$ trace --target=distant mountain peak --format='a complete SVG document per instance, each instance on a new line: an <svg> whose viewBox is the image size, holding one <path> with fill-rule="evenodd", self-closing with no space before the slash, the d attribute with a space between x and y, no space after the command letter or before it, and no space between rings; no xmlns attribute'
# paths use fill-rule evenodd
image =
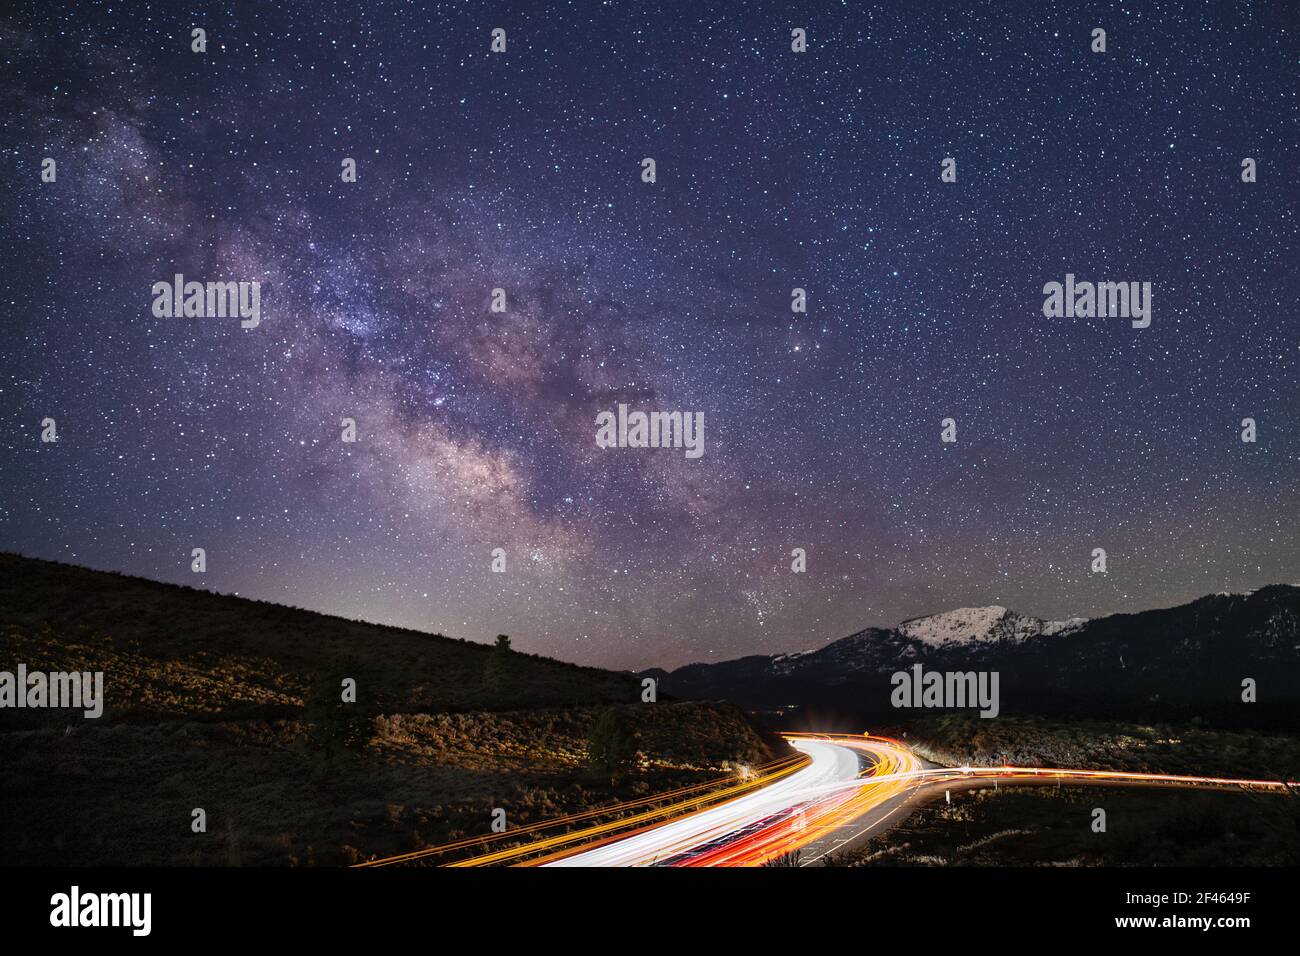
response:
<svg viewBox="0 0 1300 956"><path fill-rule="evenodd" d="M999 605L964 607L903 621L897 628L902 634L929 646L940 646L947 643L972 643L1005 640L1021 641L1040 636L1064 633L1078 629L1087 621L1082 618L1074 618L1064 621L1045 621L1038 618L1019 614Z"/></svg>
<svg viewBox="0 0 1300 956"><path fill-rule="evenodd" d="M754 656L678 668L665 677L663 691L676 696L730 699L749 707L782 708L805 706L827 712L893 714L890 676L917 663L945 671L997 670L1011 705L1026 713L1237 714L1237 674L1266 673L1278 696L1269 702L1270 714L1290 716L1300 699L1300 588L1270 584L1245 597L1207 595L1179 606L1049 622L996 605L958 608L905 621L894 628L869 627L809 652Z"/></svg>

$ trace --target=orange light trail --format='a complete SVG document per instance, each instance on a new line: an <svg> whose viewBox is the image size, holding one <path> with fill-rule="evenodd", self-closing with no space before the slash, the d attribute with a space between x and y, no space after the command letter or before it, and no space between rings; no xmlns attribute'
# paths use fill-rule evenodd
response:
<svg viewBox="0 0 1300 956"><path fill-rule="evenodd" d="M668 801L678 801L631 817L623 817L577 831L562 834L525 845L445 865L460 866L476 866L536 853L564 845L574 839L593 839L596 834L610 832L685 812L759 788L798 770L809 761L804 755L793 755L759 767L752 776L738 782L733 775L634 800L554 818L499 834L492 833L357 864L358 868L401 864L458 851L465 852L491 844L599 817L625 813Z"/></svg>
<svg viewBox="0 0 1300 956"><path fill-rule="evenodd" d="M1231 787L1282 793L1295 786L1281 781L1118 771L1006 766L982 767L929 767L903 742L880 736L844 734L786 734L786 739L800 754L763 767L753 779L737 783L732 779L715 781L604 808L574 814L500 834L487 835L367 863L362 866L390 865L453 852L487 851L444 864L459 867L494 865L538 866L758 866L813 845L840 830L857 830L854 838L893 814L909 796L930 785L973 780L997 780L1012 784L1060 781L1196 787ZM518 845L491 851L489 844L615 814L619 816ZM875 810L879 813L866 829L856 823Z"/></svg>

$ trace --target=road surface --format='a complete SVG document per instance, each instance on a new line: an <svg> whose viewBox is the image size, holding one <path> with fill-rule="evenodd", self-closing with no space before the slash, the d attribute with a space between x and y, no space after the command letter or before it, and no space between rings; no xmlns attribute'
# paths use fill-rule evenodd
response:
<svg viewBox="0 0 1300 956"><path fill-rule="evenodd" d="M635 835L583 852L572 854L542 864L550 866L629 866L662 865L687 866L743 865L776 857L807 842L839 822L855 817L878 799L875 788L847 789L843 786L861 779L864 755L870 755L873 769L886 773L920 769L919 760L909 751L864 739L849 742L810 738L790 738L791 746L810 757L809 765L786 778L749 795L711 807ZM902 778L879 784L882 794L904 789L908 785Z"/></svg>
<svg viewBox="0 0 1300 956"><path fill-rule="evenodd" d="M481 837L361 864L379 867L456 854L451 866L515 865L557 867L818 865L828 855L876 833L902 818L916 804L935 797L944 790L994 785L1069 784L1243 789L1284 792L1289 788L1280 781L1035 767L940 767L926 762L900 741L869 735L831 734L787 734L786 739L799 756L774 763L749 779L695 787L533 825L528 829Z"/></svg>
<svg viewBox="0 0 1300 956"><path fill-rule="evenodd" d="M748 795L589 850L571 851L541 864L547 866L708 866L817 865L825 855L851 845L904 815L911 805L933 797L936 789L986 786L996 779L1001 785L1079 783L1156 786L1285 788L1279 781L1024 767L939 767L925 762L901 742L880 737L852 735L789 735L789 744L812 759L808 767L778 783Z"/></svg>

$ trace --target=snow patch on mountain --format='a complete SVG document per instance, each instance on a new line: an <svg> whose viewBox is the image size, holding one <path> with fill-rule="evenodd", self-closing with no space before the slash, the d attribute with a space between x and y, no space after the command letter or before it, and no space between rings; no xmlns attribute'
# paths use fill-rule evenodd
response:
<svg viewBox="0 0 1300 956"><path fill-rule="evenodd" d="M961 608L904 621L897 629L907 636L924 644L937 647L949 643L976 643L1002 640L1023 641L1034 637L1066 633L1076 630L1087 621L1082 618L1074 618L1064 621L1048 621L1021 615L1002 606L994 606Z"/></svg>

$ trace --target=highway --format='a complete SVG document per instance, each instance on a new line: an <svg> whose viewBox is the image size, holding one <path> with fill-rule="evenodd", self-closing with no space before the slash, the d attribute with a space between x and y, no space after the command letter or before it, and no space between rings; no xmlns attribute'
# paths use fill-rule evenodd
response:
<svg viewBox="0 0 1300 956"><path fill-rule="evenodd" d="M810 757L809 765L786 778L749 795L686 816L638 834L593 849L548 861L547 866L742 865L782 854L786 848L800 845L832 820L861 812L853 808L869 799L868 790L850 791L842 787L859 779L863 770L860 752L878 752L882 767L890 771L916 768L917 759L908 751L875 747L868 742L848 744L810 738L790 738L791 746ZM907 786L900 780L892 786Z"/></svg>
<svg viewBox="0 0 1300 956"><path fill-rule="evenodd" d="M835 734L786 734L786 740L798 755L771 764L748 780L695 787L542 823L500 836L506 847L493 849L497 837L487 836L368 862L362 866L387 866L458 853L459 858L445 864L456 867L494 865L565 867L818 865L828 854L860 841L897 821L916 804L933 798L946 789L966 789L980 786L1050 784L1244 789L1284 793L1289 787L1280 781L1077 769L1004 766L986 767L941 767L926 762L902 742L873 735Z"/></svg>
<svg viewBox="0 0 1300 956"><path fill-rule="evenodd" d="M546 866L754 866L784 860L790 865L816 865L827 854L859 841L862 837L881 828L913 804L931 798L936 790L987 786L993 779L1004 785L1047 784L1058 783L1131 786L1224 787L1285 791L1281 781L1030 767L940 767L926 763L902 743L887 738L861 735L788 735L788 743L811 758L809 767L757 792L592 849L571 851L541 863Z"/></svg>

